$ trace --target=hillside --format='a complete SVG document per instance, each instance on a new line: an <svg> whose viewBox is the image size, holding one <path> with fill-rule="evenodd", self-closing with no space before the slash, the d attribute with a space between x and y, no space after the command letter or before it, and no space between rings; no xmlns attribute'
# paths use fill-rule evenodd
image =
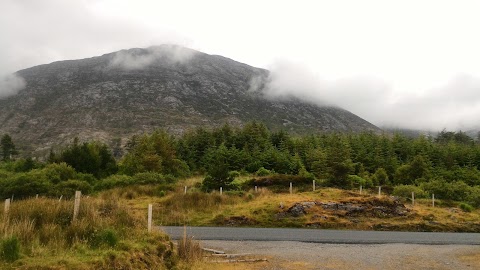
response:
<svg viewBox="0 0 480 270"><path fill-rule="evenodd" d="M367 130L379 130L375 126L346 110L334 107L322 107L297 100L273 100L265 98L262 91L262 85L268 77L268 71L243 64L221 56L210 55L179 46L164 45L143 49L129 49L81 60L61 61L22 70L15 73L26 80L26 87L16 95L0 100L0 134L9 132L19 145L27 144L30 149L22 149L44 154L52 147L65 144L77 136L82 140L95 139L110 143L124 144L131 135L162 128L173 134L181 134L189 129L200 126L216 126L226 123L240 126L249 121L258 120L265 122L272 129L286 129L293 133L320 132L357 132ZM259 90L252 91L252 82L260 83Z"/></svg>

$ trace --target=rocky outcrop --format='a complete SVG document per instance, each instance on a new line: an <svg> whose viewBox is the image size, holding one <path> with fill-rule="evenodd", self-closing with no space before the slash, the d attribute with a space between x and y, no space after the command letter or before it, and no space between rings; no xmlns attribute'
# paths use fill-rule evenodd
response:
<svg viewBox="0 0 480 270"><path fill-rule="evenodd" d="M345 110L333 107L322 107L294 99L286 100L275 100L263 98L262 83L268 76L268 71L243 64L221 56L210 55L178 46L163 45L144 49L130 49L86 59L55 62L19 71L15 74L25 79L26 87L16 95L0 100L0 133L10 133L19 146L33 146L27 151L46 152L52 147L70 142L75 136L83 140L94 139L122 145L131 135L163 128L173 134L179 134L198 126L216 126L228 123L238 126L252 120L264 121L271 129L285 129L293 133L378 130L375 126Z"/></svg>

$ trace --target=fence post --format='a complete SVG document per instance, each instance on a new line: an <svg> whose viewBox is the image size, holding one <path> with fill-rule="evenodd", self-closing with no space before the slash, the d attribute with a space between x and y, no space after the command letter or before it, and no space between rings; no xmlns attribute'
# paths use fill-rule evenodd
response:
<svg viewBox="0 0 480 270"><path fill-rule="evenodd" d="M149 204L148 207L148 221L147 228L149 233L151 232L152 228L152 204Z"/></svg>
<svg viewBox="0 0 480 270"><path fill-rule="evenodd" d="M220 195L224 194L223 193L223 187L220 187Z"/></svg>
<svg viewBox="0 0 480 270"><path fill-rule="evenodd" d="M290 182L290 188L289 189L291 195L293 193L293 189L292 182Z"/></svg>
<svg viewBox="0 0 480 270"><path fill-rule="evenodd" d="M313 181L313 191L317 190L316 189L316 184L314 179Z"/></svg>
<svg viewBox="0 0 480 270"><path fill-rule="evenodd" d="M184 194L187 194L187 186L184 186Z"/></svg>
<svg viewBox="0 0 480 270"><path fill-rule="evenodd" d="M362 193L362 188L363 188L361 184L360 186L360 190L359 188L360 194L361 196Z"/></svg>
<svg viewBox="0 0 480 270"><path fill-rule="evenodd" d="M73 217L73 221L75 221L78 215L79 211L81 195L81 191L76 191L75 193L74 210ZM62 196L60 199L61 200Z"/></svg>
<svg viewBox="0 0 480 270"><path fill-rule="evenodd" d="M61 201L63 197L63 196L62 194L59 198L58 202L62 202ZM75 196L76 196L76 195L75 194Z"/></svg>
<svg viewBox="0 0 480 270"><path fill-rule="evenodd" d="M259 192L258 191L258 186L255 186L255 193Z"/></svg>
<svg viewBox="0 0 480 270"><path fill-rule="evenodd" d="M378 195L380 198L381 194L381 186L379 186L378 189Z"/></svg>
<svg viewBox="0 0 480 270"><path fill-rule="evenodd" d="M11 199L6 199L5 202L4 210L5 216L6 217L8 216L10 208L10 205Z"/></svg>
<svg viewBox="0 0 480 270"><path fill-rule="evenodd" d="M413 191L412 193L412 206L416 205L415 204L415 196Z"/></svg>
<svg viewBox="0 0 480 270"><path fill-rule="evenodd" d="M432 194L432 207L435 207L435 196L436 195Z"/></svg>
<svg viewBox="0 0 480 270"><path fill-rule="evenodd" d="M38 194L36 194L36 199L38 199Z"/></svg>

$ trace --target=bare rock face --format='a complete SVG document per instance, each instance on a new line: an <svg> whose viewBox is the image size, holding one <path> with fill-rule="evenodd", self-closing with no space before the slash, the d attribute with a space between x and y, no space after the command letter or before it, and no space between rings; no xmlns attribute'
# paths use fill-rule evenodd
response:
<svg viewBox="0 0 480 270"><path fill-rule="evenodd" d="M23 150L43 154L53 147L70 142L74 136L82 140L95 139L110 143L123 143L131 135L162 128L177 135L197 126L217 126L227 123L238 126L253 120L263 121L272 129L285 129L292 133L323 132L357 132L367 130L379 130L375 126L345 110L333 107L322 107L297 100L274 100L263 98L261 81L268 79L268 71L243 64L221 56L210 55L182 47L171 45L164 45L143 49L130 49L81 60L62 61L21 70L15 73L26 81L26 87L17 94L0 100L0 134L9 133ZM255 91L251 90L252 82L261 86Z"/></svg>

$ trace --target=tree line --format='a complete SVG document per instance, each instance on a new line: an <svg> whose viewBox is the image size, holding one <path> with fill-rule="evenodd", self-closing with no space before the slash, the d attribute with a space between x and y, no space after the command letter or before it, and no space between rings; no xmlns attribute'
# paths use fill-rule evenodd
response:
<svg viewBox="0 0 480 270"><path fill-rule="evenodd" d="M240 129L227 125L213 129L199 128L190 131L179 137L174 137L161 130L148 134L133 136L125 146L126 155L116 161L107 145L97 142L86 142L80 143L75 139L70 146L57 153L51 152L47 164L32 164L32 160L24 159L9 161L10 157L15 154L14 147L4 149L4 141L2 136L2 158L11 165L2 165L4 171L14 171L26 173L30 170L38 170L54 164L66 164L79 174L92 176L89 184L93 187L106 183L111 186L135 183L133 179L137 174L146 179L137 181L153 183L156 176L162 179L162 183L172 182L175 178L198 174L205 175L203 190L210 190L219 186L233 188L241 188L233 184L236 176L240 174L269 175L293 175L311 179L318 179L318 184L348 189L362 185L365 188L380 186L390 188L398 194L405 194L414 190L421 194L433 193L445 199L466 201L480 205L479 193L480 189L480 145L463 132L442 131L435 137L420 136L416 138L411 138L398 134L380 134L372 132L353 134L330 133L294 136L283 130L271 131L262 122L250 122Z"/></svg>

